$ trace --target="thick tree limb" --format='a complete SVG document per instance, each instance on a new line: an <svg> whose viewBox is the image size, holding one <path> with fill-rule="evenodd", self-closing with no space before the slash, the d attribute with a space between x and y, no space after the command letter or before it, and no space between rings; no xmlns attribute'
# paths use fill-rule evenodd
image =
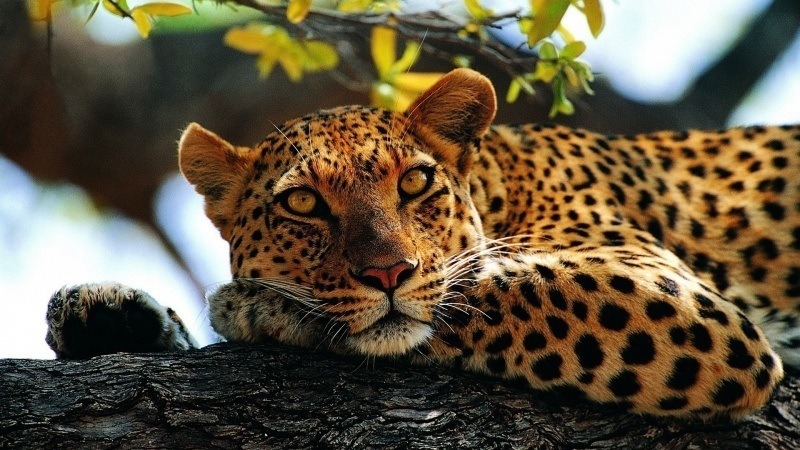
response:
<svg viewBox="0 0 800 450"><path fill-rule="evenodd" d="M225 344L188 353L148 355L120 354L79 361L0 360L0 447L29 448L83 447L170 448L244 447L295 448L326 447L447 448L756 448L800 448L800 378L788 378L768 407L738 423L688 423L644 418L582 406L572 408L564 406L565 400L495 380L435 368L409 367L400 363L361 361L277 346L237 346Z"/></svg>

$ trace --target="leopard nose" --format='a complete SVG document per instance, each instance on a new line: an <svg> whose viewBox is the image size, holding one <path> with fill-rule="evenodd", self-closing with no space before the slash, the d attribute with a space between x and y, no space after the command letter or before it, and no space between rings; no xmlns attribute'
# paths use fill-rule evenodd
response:
<svg viewBox="0 0 800 450"><path fill-rule="evenodd" d="M381 290L385 292L393 291L411 276L417 264L403 261L386 268L369 267L360 271L355 277L361 283Z"/></svg>

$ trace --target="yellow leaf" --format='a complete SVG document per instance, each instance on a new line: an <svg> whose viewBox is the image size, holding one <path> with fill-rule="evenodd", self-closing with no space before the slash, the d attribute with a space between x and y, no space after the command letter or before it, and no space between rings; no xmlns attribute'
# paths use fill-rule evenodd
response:
<svg viewBox="0 0 800 450"><path fill-rule="evenodd" d="M263 52L270 47L274 46L275 42L262 32L251 27L246 29L242 28L234 28L229 30L224 37L224 43L230 47L246 53L254 54L258 54Z"/></svg>
<svg viewBox="0 0 800 450"><path fill-rule="evenodd" d="M418 58L420 53L420 45L414 42L407 42L403 53L399 60L398 60L391 66L390 73L394 74L406 72L411 68Z"/></svg>
<svg viewBox="0 0 800 450"><path fill-rule="evenodd" d="M401 90L406 92L419 94L425 91L436 83L445 73L400 73L395 76L393 80L394 86Z"/></svg>
<svg viewBox="0 0 800 450"><path fill-rule="evenodd" d="M562 49L561 54L562 57L568 60L572 60L580 56L586 49L586 45L581 41L573 41L568 44Z"/></svg>
<svg viewBox="0 0 800 450"><path fill-rule="evenodd" d="M546 83L551 82L558 72L558 64L548 61L539 60L536 65L536 68L534 74L535 79L540 80Z"/></svg>
<svg viewBox="0 0 800 450"><path fill-rule="evenodd" d="M259 76L262 78L268 78L274 68L277 61L277 52L268 52L261 55L258 59L256 63L257 68L259 72Z"/></svg>
<svg viewBox="0 0 800 450"><path fill-rule="evenodd" d="M580 83L580 79L578 75L572 67L566 65L563 69L563 73L566 75L567 79L571 85L577 87Z"/></svg>
<svg viewBox="0 0 800 450"><path fill-rule="evenodd" d="M371 40L371 54L380 80L388 80L392 67L396 60L396 31L392 29L384 27L377 26L372 29Z"/></svg>
<svg viewBox="0 0 800 450"><path fill-rule="evenodd" d="M137 7L130 11L131 16L140 34L143 38L147 38L152 28L152 22L150 16L143 10Z"/></svg>
<svg viewBox="0 0 800 450"><path fill-rule="evenodd" d="M305 67L307 70L318 71L331 69L337 66L339 61L339 58L337 53L333 46L327 43L319 41L305 41L303 43L307 56Z"/></svg>
<svg viewBox="0 0 800 450"><path fill-rule="evenodd" d="M596 38L600 34L604 27L604 14L599 0L584 0L584 7L583 11L586 17L588 25L592 34Z"/></svg>
<svg viewBox="0 0 800 450"><path fill-rule="evenodd" d="M387 83L383 82L377 82L372 85L370 92L371 104L374 106L386 109L393 109L394 103L394 98L396 94L396 89Z"/></svg>
<svg viewBox="0 0 800 450"><path fill-rule="evenodd" d="M136 7L131 10L131 14L132 16L134 11L142 11L153 17L161 16L172 17L191 13L192 11L190 8L182 4L177 3L159 2L155 2L153 3L147 3Z"/></svg>
<svg viewBox="0 0 800 450"><path fill-rule="evenodd" d="M402 91L397 91L397 92L394 98L394 102L391 108L396 111L403 111L407 110L416 98L420 93L416 93L412 94Z"/></svg>
<svg viewBox="0 0 800 450"><path fill-rule="evenodd" d="M576 40L573 34L562 25L558 25L556 29L562 36L567 43L570 43Z"/></svg>
<svg viewBox="0 0 800 450"><path fill-rule="evenodd" d="M510 84L507 92L506 99L506 103L514 103L517 99L521 90L521 85L517 79L513 79Z"/></svg>
<svg viewBox="0 0 800 450"><path fill-rule="evenodd" d="M297 42L286 46L278 53L278 60L289 78L294 82L298 82L302 79L303 71L306 61L306 54Z"/></svg>
<svg viewBox="0 0 800 450"><path fill-rule="evenodd" d="M289 0L286 12L287 19L292 23L298 23L304 20L308 14L310 10L311 4L311 0Z"/></svg>
<svg viewBox="0 0 800 450"><path fill-rule="evenodd" d="M528 36L528 45L532 47L540 41L553 33L560 23L567 9L570 5L570 0L531 0L531 12L533 16L528 24L524 25L528 30L523 30ZM524 24L520 23L521 27Z"/></svg>
<svg viewBox="0 0 800 450"><path fill-rule="evenodd" d="M350 13L355 12L363 12L369 9L371 5L371 0L342 0L338 5L337 9L342 12L346 12Z"/></svg>
<svg viewBox="0 0 800 450"><path fill-rule="evenodd" d="M477 22L484 22L493 15L493 11L491 9L485 8L481 6L478 0L464 0L465 5L467 9L473 18Z"/></svg>

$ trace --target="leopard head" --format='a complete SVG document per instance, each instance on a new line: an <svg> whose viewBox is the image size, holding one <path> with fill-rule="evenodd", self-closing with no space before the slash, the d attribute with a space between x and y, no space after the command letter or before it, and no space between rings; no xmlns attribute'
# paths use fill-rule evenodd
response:
<svg viewBox="0 0 800 450"><path fill-rule="evenodd" d="M355 352L372 355L401 354L427 340L450 282L447 267L449 257L482 243L482 224L469 195L469 171L476 157L479 142L494 117L497 102L490 80L471 70L457 69L443 78L403 113L359 106L343 107L319 112L276 126L264 141L252 148L234 146L196 124L188 126L179 144L180 170L205 198L206 213L230 245L230 265L234 278L259 280L289 297L303 295L330 321L341 325L347 345Z"/></svg>

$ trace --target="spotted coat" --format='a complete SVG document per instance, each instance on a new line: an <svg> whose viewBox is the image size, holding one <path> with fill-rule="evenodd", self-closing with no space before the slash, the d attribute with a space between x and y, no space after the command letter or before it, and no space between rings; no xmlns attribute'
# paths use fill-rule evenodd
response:
<svg viewBox="0 0 800 450"><path fill-rule="evenodd" d="M180 169L206 200L206 213L229 243L233 280L209 295L211 324L226 339L251 342L270 339L303 346L325 345L337 352L412 358L416 362L450 365L512 379L524 379L535 389L558 389L592 401L651 415L740 416L766 403L783 374L783 364L800 365L800 328L796 325L800 298L800 126L737 128L712 132L667 132L633 136L609 136L553 125L490 126L495 110L495 94L488 79L462 68L449 74L402 114L368 107L344 107L317 113L280 125L254 148L235 147L196 124L187 128L180 145ZM403 192L404 180L413 173L426 181L422 193ZM310 207L307 212L293 207L297 199Z"/></svg>

